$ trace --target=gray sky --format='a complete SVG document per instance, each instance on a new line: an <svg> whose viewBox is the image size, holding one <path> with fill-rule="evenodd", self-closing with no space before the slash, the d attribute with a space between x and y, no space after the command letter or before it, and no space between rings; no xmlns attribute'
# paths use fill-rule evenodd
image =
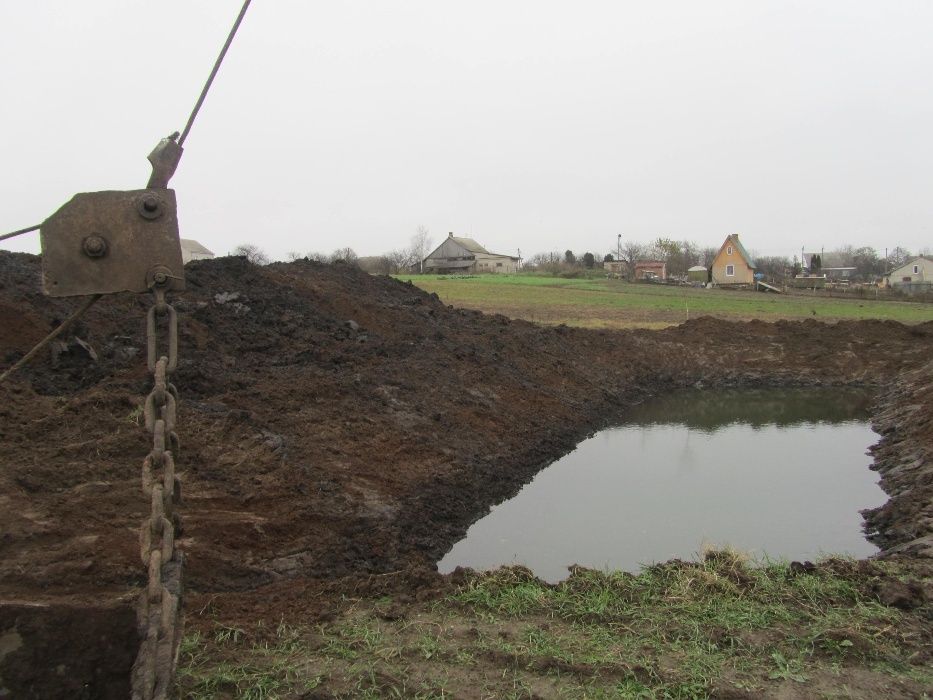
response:
<svg viewBox="0 0 933 700"><path fill-rule="evenodd" d="M730 232L759 254L784 254L848 244L916 250L933 246L933 2L919 1L537 2L415 2L255 0L189 138L173 187L178 193L182 233L223 254L241 242L255 242L274 256L350 246L363 256L406 246L417 225L427 225L436 244L448 231L472 236L496 252L564 250L603 252L614 249L617 235L645 243L661 235L717 247ZM237 11L241 0L87 0L0 1L1 233L39 222L78 191L142 188L150 171L145 157L160 138L182 127ZM38 253L38 234L28 234L0 246Z"/></svg>

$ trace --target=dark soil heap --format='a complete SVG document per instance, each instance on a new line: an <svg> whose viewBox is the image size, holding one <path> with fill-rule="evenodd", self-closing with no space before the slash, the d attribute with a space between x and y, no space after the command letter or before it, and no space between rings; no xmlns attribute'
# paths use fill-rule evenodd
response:
<svg viewBox="0 0 933 700"><path fill-rule="evenodd" d="M529 477L592 431L618 420L625 407L672 386L691 386L706 392L724 385L887 384L905 370L919 371L933 348L933 323L910 327L890 322L733 323L703 318L666 331L596 331L537 325L450 307L410 285L345 266L301 261L258 268L239 257L189 263L186 291L174 301L180 315L179 426L182 448L178 461L184 485L182 546L188 551L188 585L196 590L243 590L284 578L390 571L435 561L489 505L516 491ZM149 389L143 333L146 299L123 294L100 301L65 341L0 387L0 492L3 533L0 575L5 592L67 595L124 591L143 580L133 532L148 507L138 488L138 472L148 444L138 408ZM78 304L44 297L39 290L39 258L0 253L0 360L8 367Z"/></svg>
<svg viewBox="0 0 933 700"><path fill-rule="evenodd" d="M408 284L347 267L302 261L257 268L239 257L188 264L187 290L173 300L180 317L180 362L174 381L180 390L178 467L183 481L181 545L187 553L187 585L201 601L234 616L261 609L274 620L338 600L347 586L394 586L425 593L439 585L433 564L489 506L516 492L533 474L593 431L619 420L627 406L673 387L691 387L702 395L723 386L858 384L888 387L876 416L883 437L874 460L892 501L868 516L876 542L928 569L933 533L931 506L933 323L910 327L890 322L733 323L703 318L666 331L596 331L542 326L450 307ZM135 537L149 506L139 487L140 467L151 443L142 423L141 406L151 381L145 368L144 319L148 299L123 294L100 301L52 350L0 385L0 633L5 646L0 661L0 684L30 697L127 696L127 672L136 648L131 603L144 577ZM0 367L10 366L80 303L41 295L38 257L0 252ZM914 598L896 587L886 593L894 602Z"/></svg>

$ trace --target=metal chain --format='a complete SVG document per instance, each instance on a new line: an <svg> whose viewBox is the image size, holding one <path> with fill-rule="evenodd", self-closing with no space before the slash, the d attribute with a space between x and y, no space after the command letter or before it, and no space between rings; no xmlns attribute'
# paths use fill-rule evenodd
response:
<svg viewBox="0 0 933 700"><path fill-rule="evenodd" d="M148 587L141 593L137 611L142 641L133 669L132 700L164 700L171 695L183 627L182 608L182 583L183 553L175 547L176 536L180 531L180 522L174 508L180 500L180 482L175 473L174 455L178 448L178 438L175 432L178 392L168 379L177 366L177 315L174 308L167 303L165 290L156 286L154 290L155 301L147 313L147 347L148 367L153 376L153 388L145 400L144 409L145 427L153 436L153 447L142 463L142 491L150 500L150 514L140 527L140 550L142 562L148 569ZM167 354L157 357L158 342L157 321L164 318L167 329Z"/></svg>

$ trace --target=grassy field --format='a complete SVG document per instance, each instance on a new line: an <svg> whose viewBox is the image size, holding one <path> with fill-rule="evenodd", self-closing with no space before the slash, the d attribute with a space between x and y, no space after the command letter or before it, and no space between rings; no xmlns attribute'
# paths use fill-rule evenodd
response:
<svg viewBox="0 0 933 700"><path fill-rule="evenodd" d="M345 599L343 612L323 623L307 624L298 619L238 627L202 622L183 642L180 675L181 697L195 700L236 697L257 700L277 698L711 698L922 698L933 682L922 635L924 609L906 612L882 605L872 591L875 580L899 576L896 565L833 559L813 570L777 562L754 568L730 552L716 552L698 564L672 563L649 567L637 575L578 571L557 586L546 585L521 568L475 576L434 602L400 603L392 597Z"/></svg>
<svg viewBox="0 0 933 700"><path fill-rule="evenodd" d="M544 323L598 328L665 327L704 315L734 320L760 319L767 321L813 318L825 320L887 319L907 323L916 323L933 320L933 304L902 301L876 300L870 296L845 298L828 296L826 292L788 295L631 283L603 278L569 279L526 274L464 277L424 275L399 276L427 291L435 293L447 304Z"/></svg>

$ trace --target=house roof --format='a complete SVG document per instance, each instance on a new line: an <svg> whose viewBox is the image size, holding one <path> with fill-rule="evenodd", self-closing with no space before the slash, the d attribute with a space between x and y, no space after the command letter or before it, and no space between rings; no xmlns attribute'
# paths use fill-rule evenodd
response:
<svg viewBox="0 0 933 700"><path fill-rule="evenodd" d="M489 251L472 238L454 236L453 233L449 233L447 239L444 239L442 243L423 259L426 261L432 258L448 241L452 241L469 253L486 255L516 261L520 260L520 257L504 254L494 253Z"/></svg>
<svg viewBox="0 0 933 700"><path fill-rule="evenodd" d="M726 240L723 244L724 247L731 242L742 257L749 268L753 269L757 269L757 266L752 259L740 241L738 234L729 234Z"/></svg>
<svg viewBox="0 0 933 700"><path fill-rule="evenodd" d="M205 254L214 255L213 251L208 249L194 239L187 239L181 238L180 241L181 247L191 253Z"/></svg>
<svg viewBox="0 0 933 700"><path fill-rule="evenodd" d="M897 272L914 264L919 260L924 260L929 262L933 262L933 257L928 256L924 255L918 255L907 261L900 266L891 270L888 274L888 276L895 275Z"/></svg>
<svg viewBox="0 0 933 700"><path fill-rule="evenodd" d="M474 253L490 254L488 250L487 250L472 238L449 236L449 240L456 242L468 251Z"/></svg>
<svg viewBox="0 0 933 700"><path fill-rule="evenodd" d="M703 266L699 265L688 268L688 272L707 272L707 268Z"/></svg>

